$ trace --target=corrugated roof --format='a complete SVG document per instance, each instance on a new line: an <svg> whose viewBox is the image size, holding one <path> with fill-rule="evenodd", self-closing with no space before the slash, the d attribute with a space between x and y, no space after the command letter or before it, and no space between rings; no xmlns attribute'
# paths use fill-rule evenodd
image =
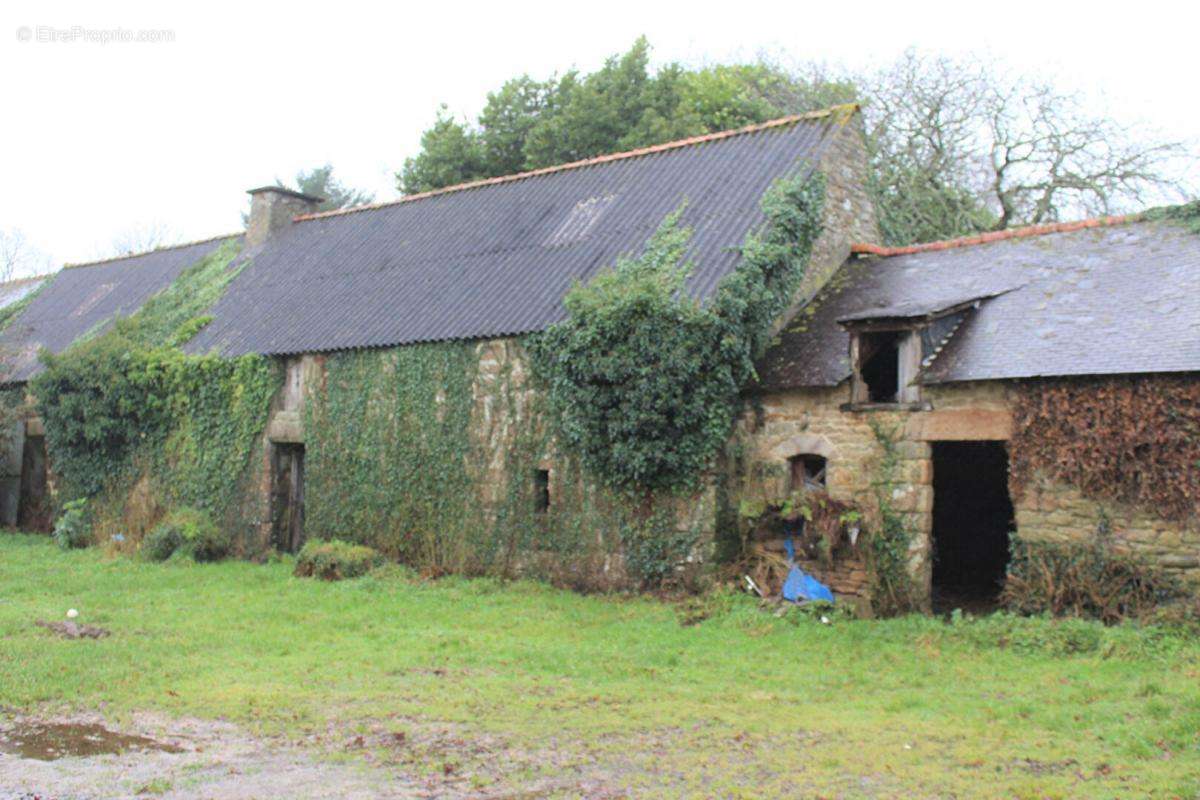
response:
<svg viewBox="0 0 1200 800"><path fill-rule="evenodd" d="M188 348L234 355L250 352L281 354L383 346L423 341L512 335L541 329L563 317L562 298L573 283L613 264L620 255L638 252L662 220L686 199L684 223L695 228L691 256L697 264L688 289L698 297L705 297L738 262L738 249L748 232L764 222L759 201L772 182L818 162L831 132L846 121L843 113L808 116L516 176L490 180L367 208L302 217L249 255L250 260L211 312L214 318Z"/></svg>
<svg viewBox="0 0 1200 800"><path fill-rule="evenodd" d="M762 384L769 388L836 385L849 376L848 335L838 320L877 307L950 307L956 298L993 296L971 311L924 374L927 383L1044 376L1200 371L1200 237L1168 221L1119 221L1101 226L1077 225L1030 236L1011 236L969 246L937 247L885 258L853 259L844 266L815 301L795 318L759 366Z"/></svg>
<svg viewBox="0 0 1200 800"><path fill-rule="evenodd" d="M165 288L185 269L232 237L224 237L112 260L68 267L55 274L50 284L34 298L0 335L0 350L5 370L2 382L9 383L26 381L42 369L37 354L43 348L55 353L60 352L81 335L137 310L149 297Z"/></svg>

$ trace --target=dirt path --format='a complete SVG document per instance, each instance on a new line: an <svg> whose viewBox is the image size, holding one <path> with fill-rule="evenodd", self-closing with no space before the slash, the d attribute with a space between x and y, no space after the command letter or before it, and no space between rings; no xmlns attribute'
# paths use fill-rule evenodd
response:
<svg viewBox="0 0 1200 800"><path fill-rule="evenodd" d="M0 716L0 800L89 800L156 797L171 800L245 800L281 797L301 799L498 798L576 797L603 800L628 796L607 782L613 766L593 763L580 770L572 757L556 750L524 752L484 736L464 736L450 728L408 723L378 724L358 733L333 728L299 741L258 737L230 723L139 714L118 723L91 713L64 717Z"/></svg>
<svg viewBox="0 0 1200 800"><path fill-rule="evenodd" d="M395 771L372 766L360 758L333 760L325 753L280 741L256 738L232 724L194 720L167 720L141 714L125 725L109 724L97 716L76 716L51 722L79 727L90 741L99 738L91 732L101 725L124 734L144 737L170 750L135 743L125 752L62 757L47 761L44 748L29 758L12 752L19 743L34 751L40 743L34 735L22 740L19 733L40 732L47 719L19 718L0 723L0 740L9 733L7 745L0 741L0 758L0 800L35 798L42 800L80 800L158 797L183 800L217 797L230 800L276 797L303 798L410 798L431 796L430 789Z"/></svg>
<svg viewBox="0 0 1200 800"><path fill-rule="evenodd" d="M90 713L65 716L8 716L0 709L0 800L95 800L161 798L169 800L260 800L268 798L359 800L418 798L490 800L548 800L553 797L604 800L690 796L810 796L877 798L946 796L927 787L902 788L892 777L875 770L835 769L819 792L809 779L809 770L821 771L824 757L814 752L826 739L820 734L798 731L790 737L708 737L703 726L603 735L584 741L569 736L552 737L537 744L402 716L313 730L297 739L258 736L232 723L140 713L117 720ZM793 754L789 768L782 771L766 766L764 747Z"/></svg>

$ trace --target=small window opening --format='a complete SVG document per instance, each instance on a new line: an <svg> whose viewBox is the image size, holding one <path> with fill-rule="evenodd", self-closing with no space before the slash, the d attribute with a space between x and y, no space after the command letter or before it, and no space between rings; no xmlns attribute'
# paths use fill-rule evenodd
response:
<svg viewBox="0 0 1200 800"><path fill-rule="evenodd" d="M535 501L535 511L540 514L545 513L549 510L550 504L550 475L549 470L543 469L539 469L535 471L534 479Z"/></svg>
<svg viewBox="0 0 1200 800"><path fill-rule="evenodd" d="M895 403L899 400L900 356L900 344L905 331L885 331L860 334L859 353L859 374L866 388L867 401L873 403Z"/></svg>
<svg viewBox="0 0 1200 800"><path fill-rule="evenodd" d="M813 454L800 454L789 459L790 469L790 486L792 491L803 489L824 489L826 485L826 477L827 461L825 457Z"/></svg>

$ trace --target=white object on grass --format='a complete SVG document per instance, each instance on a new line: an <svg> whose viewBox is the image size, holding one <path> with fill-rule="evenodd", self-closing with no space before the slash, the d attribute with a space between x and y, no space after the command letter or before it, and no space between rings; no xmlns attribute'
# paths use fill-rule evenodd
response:
<svg viewBox="0 0 1200 800"><path fill-rule="evenodd" d="M78 611L73 608L68 610L66 615L68 619L73 619L78 617Z"/></svg>

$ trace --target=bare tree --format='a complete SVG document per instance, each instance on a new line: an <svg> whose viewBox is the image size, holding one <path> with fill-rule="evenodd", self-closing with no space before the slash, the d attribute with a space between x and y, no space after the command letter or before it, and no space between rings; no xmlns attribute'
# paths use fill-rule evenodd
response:
<svg viewBox="0 0 1200 800"><path fill-rule="evenodd" d="M179 234L167 224L157 220L131 227L114 236L109 247L100 249L98 256L102 258L114 258L156 250L178 243L180 239Z"/></svg>
<svg viewBox="0 0 1200 800"><path fill-rule="evenodd" d="M1076 98L1039 83L992 85L982 100L988 115L991 176L990 199L998 208L997 229L1020 223L1038 223L1058 219L1065 210L1104 213L1145 205L1147 198L1161 198L1163 191L1176 188L1175 181L1164 172L1166 163L1184 153L1183 143L1141 140L1127 127L1109 119L1088 115Z"/></svg>
<svg viewBox="0 0 1200 800"><path fill-rule="evenodd" d="M0 282L8 281L16 278L41 274L50 271L50 259L30 243L20 229L0 229Z"/></svg>
<svg viewBox="0 0 1200 800"><path fill-rule="evenodd" d="M1038 80L1006 75L997 64L979 60L963 62L908 52L888 68L857 79L867 101L865 112L874 183L885 239L898 244L1056 220L1065 217L1121 211L1186 194L1171 174L1174 161L1187 153L1182 143L1161 141L1085 109L1079 98Z"/></svg>

